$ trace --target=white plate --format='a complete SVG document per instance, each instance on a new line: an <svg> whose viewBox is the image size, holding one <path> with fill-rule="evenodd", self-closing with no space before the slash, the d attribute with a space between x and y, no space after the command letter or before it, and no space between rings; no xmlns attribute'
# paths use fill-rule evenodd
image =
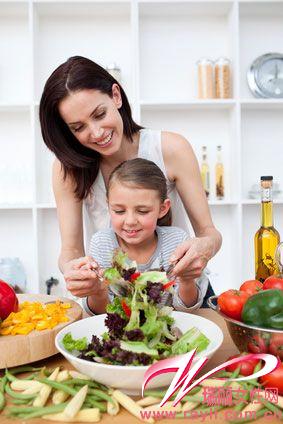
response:
<svg viewBox="0 0 283 424"><path fill-rule="evenodd" d="M78 321L67 326L58 333L55 340L56 347L69 362L79 371L87 375L93 379L101 383L121 390L129 394L140 394L142 386L144 374L149 366L128 366L101 364L85 360L78 358L69 352L63 347L62 340L66 333L71 332L73 338L76 339L86 336L90 343L93 334L100 337L108 328L104 324L106 314L102 314ZM204 357L211 358L223 342L223 334L221 329L213 322L197 315L181 312L173 311L172 315L175 320L175 324L183 333L192 327L196 327L210 339L210 343L206 350L202 351L195 357L193 362L200 358ZM174 373L166 373L154 378L147 386L148 389L167 386L171 383Z"/></svg>

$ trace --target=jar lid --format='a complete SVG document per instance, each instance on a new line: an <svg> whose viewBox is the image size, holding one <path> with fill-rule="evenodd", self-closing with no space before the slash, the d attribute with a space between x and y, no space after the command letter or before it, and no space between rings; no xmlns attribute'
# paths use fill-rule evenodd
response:
<svg viewBox="0 0 283 424"><path fill-rule="evenodd" d="M106 66L106 70L115 70L120 71L120 69L115 62L113 62Z"/></svg>
<svg viewBox="0 0 283 424"><path fill-rule="evenodd" d="M229 64L231 63L230 59L229 59L225 57L219 57L215 62L215 64L221 65L225 64Z"/></svg>
<svg viewBox="0 0 283 424"><path fill-rule="evenodd" d="M203 57L199 59L196 63L198 65L213 65L213 61L212 60L208 58Z"/></svg>

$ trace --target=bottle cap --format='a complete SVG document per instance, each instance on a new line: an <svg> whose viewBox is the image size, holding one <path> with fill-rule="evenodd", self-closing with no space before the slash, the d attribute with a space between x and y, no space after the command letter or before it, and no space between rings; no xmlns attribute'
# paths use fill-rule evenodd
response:
<svg viewBox="0 0 283 424"><path fill-rule="evenodd" d="M261 181L272 181L273 180L273 176L261 176Z"/></svg>

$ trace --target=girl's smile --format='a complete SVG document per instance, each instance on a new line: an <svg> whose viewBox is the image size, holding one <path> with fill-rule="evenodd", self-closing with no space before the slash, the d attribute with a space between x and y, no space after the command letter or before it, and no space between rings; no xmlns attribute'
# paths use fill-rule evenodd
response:
<svg viewBox="0 0 283 424"><path fill-rule="evenodd" d="M113 230L117 235L119 241L123 244L143 247L149 243L155 242L155 231L158 219L166 214L170 206L170 202L168 198L162 203L156 190L140 188L129 184L113 181L110 186L109 190L108 199L109 208Z"/></svg>

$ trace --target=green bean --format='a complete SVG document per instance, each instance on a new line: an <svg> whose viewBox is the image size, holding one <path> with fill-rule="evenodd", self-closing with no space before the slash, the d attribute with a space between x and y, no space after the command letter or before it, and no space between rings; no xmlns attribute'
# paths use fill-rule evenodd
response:
<svg viewBox="0 0 283 424"><path fill-rule="evenodd" d="M10 373L8 369L5 370L5 375L8 381L12 382L16 380L17 380L17 376L16 378L13 374Z"/></svg>
<svg viewBox="0 0 283 424"><path fill-rule="evenodd" d="M10 388L8 381L5 386L5 390L7 394L13 398L18 399L33 399L37 396L34 394L24 394L18 393L14 391Z"/></svg>
<svg viewBox="0 0 283 424"><path fill-rule="evenodd" d="M31 418L42 417L40 416L56 413L62 412L65 408L67 405L67 403L60 403L62 404L43 407L10 407L8 410L8 415L11 416L27 419Z"/></svg>
<svg viewBox="0 0 283 424"><path fill-rule="evenodd" d="M39 371L43 368L38 368L30 366L20 366L15 368L9 369L10 374L15 374L27 372Z"/></svg>
<svg viewBox="0 0 283 424"><path fill-rule="evenodd" d="M7 380L6 376L3 376L0 380L0 392L4 393L5 391L5 387Z"/></svg>
<svg viewBox="0 0 283 424"><path fill-rule="evenodd" d="M272 403L268 401L267 400L262 398L261 401L262 404L271 411L281 417L282 417L282 410L277 407Z"/></svg>
<svg viewBox="0 0 283 424"><path fill-rule="evenodd" d="M12 403L17 405L28 404L29 401L24 399L12 399L11 401Z"/></svg>
<svg viewBox="0 0 283 424"><path fill-rule="evenodd" d="M68 385L72 385L74 384L79 386L83 386L86 385L91 386L93 383L93 381L89 380L80 379L76 378L72 378L64 381L64 384Z"/></svg>
<svg viewBox="0 0 283 424"><path fill-rule="evenodd" d="M259 418L265 414L268 410L267 408L263 408L256 412L256 416L255 418L251 417L250 419L245 419L242 417L237 418L239 419L232 420L227 421L231 424L239 424L244 422L245 423L257 420Z"/></svg>
<svg viewBox="0 0 283 424"><path fill-rule="evenodd" d="M4 409L5 405L6 401L5 403L5 398L4 393L0 391L0 411L2 411Z"/></svg>
<svg viewBox="0 0 283 424"><path fill-rule="evenodd" d="M110 396L106 393L100 390L96 389L89 389L89 393L94 395L100 398L100 399L108 401L114 404L114 402L111 396Z"/></svg>
<svg viewBox="0 0 283 424"><path fill-rule="evenodd" d="M41 379L37 379L37 381L38 381L47 385L48 385L57 390L61 390L73 396L76 395L77 392L78 391L73 388L60 382L55 381L47 379L48 378L45 378Z"/></svg>
<svg viewBox="0 0 283 424"><path fill-rule="evenodd" d="M89 403L91 403L92 407L98 408L101 412L106 412L107 410L107 408L105 404L95 400L95 399L88 395L86 398L86 401Z"/></svg>

